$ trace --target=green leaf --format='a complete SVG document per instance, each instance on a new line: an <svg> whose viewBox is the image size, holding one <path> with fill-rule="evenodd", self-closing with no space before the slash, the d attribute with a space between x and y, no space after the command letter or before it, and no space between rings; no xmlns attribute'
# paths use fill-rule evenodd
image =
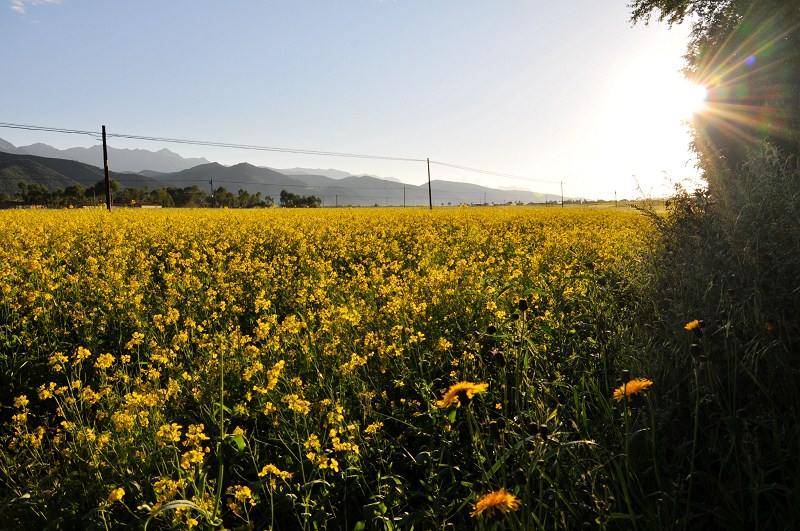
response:
<svg viewBox="0 0 800 531"><path fill-rule="evenodd" d="M243 436L240 434L228 434L225 438L231 441L236 445L238 451L240 452L244 450L246 446Z"/></svg>

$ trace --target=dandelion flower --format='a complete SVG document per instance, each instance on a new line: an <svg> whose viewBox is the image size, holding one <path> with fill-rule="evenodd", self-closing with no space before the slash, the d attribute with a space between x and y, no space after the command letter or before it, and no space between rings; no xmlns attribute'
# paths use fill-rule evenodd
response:
<svg viewBox="0 0 800 531"><path fill-rule="evenodd" d="M632 401L634 396L642 395L646 394L653 382L651 380L644 378L632 379L626 384L624 384L614 391L613 396L614 400L621 402L627 394L629 404Z"/></svg>
<svg viewBox="0 0 800 531"><path fill-rule="evenodd" d="M698 328L699 328L700 324L699 320L695 319L696 320L691 321L684 326L685 330L690 331L692 331Z"/></svg>
<svg viewBox="0 0 800 531"><path fill-rule="evenodd" d="M436 406L440 408L446 408L451 406L457 399L462 403L466 400L467 402L470 400L477 394L485 392L488 388L488 383L482 383L479 384L465 381L461 381L451 386L444 396L442 400L436 402ZM465 400L460 397L464 396Z"/></svg>
<svg viewBox="0 0 800 531"><path fill-rule="evenodd" d="M469 514L474 517L478 517L485 512L490 515L496 510L505 513L518 510L520 506L520 500L515 496L509 493L504 489L500 489L489 493L481 497L475 505L474 511Z"/></svg>

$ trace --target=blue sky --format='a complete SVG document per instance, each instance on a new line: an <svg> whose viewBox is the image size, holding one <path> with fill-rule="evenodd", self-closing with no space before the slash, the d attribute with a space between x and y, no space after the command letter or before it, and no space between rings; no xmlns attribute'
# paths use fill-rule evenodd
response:
<svg viewBox="0 0 800 531"><path fill-rule="evenodd" d="M563 180L565 195L595 198L638 197L637 184L649 196L667 193L666 182L696 177L683 121L690 115L686 84L680 74L688 27L631 26L625 0L504 0L495 2L471 0L308 0L212 1L6 0L0 14L0 61L6 74L0 86L0 122L97 131L104 123L111 133L431 160L522 177L516 180L432 164L432 178L557 193ZM110 144L121 148L169 149L187 157L203 156L223 164L246 162L276 168L331 168L395 178L418 185L428 177L425 163L304 155L115 139ZM94 144L92 137L1 129L0 136L16 145L44 142L62 148Z"/></svg>

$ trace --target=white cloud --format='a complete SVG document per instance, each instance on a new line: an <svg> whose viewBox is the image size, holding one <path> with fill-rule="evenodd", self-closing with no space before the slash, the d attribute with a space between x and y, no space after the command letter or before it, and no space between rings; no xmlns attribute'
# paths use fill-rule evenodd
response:
<svg viewBox="0 0 800 531"><path fill-rule="evenodd" d="M44 4L55 4L60 3L61 0L11 0L10 5L10 10L20 14L25 14L27 6L32 5L32 6Z"/></svg>

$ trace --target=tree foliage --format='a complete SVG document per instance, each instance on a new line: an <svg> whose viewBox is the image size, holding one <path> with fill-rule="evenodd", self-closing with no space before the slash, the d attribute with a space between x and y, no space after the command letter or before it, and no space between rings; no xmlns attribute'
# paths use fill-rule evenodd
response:
<svg viewBox="0 0 800 531"><path fill-rule="evenodd" d="M651 528L714 529L800 529L797 492L800 466L800 394L795 383L800 345L797 317L800 313L800 22L799 0L634 0L630 5L633 21L647 23L654 17L671 25L686 22L692 25L686 56L686 77L708 88L707 109L693 117L694 147L708 187L691 193L679 188L669 203L667 216L652 214L659 231L653 281L649 283L653 305L651 336L656 336L645 362L662 390L663 401L655 409L663 457L659 465L660 489L646 498L675 500L677 518ZM687 338L657 332L686 321ZM640 512L652 512L646 502Z"/></svg>
<svg viewBox="0 0 800 531"><path fill-rule="evenodd" d="M745 161L747 152L759 143L766 142L778 148L782 155L796 157L800 151L800 3L795 0L635 0L630 5L633 22L648 23L654 17L671 25L689 22L692 28L687 48L685 73L689 79L709 88L708 109L694 118L695 146L703 169L733 168ZM710 174L709 186L713 190L718 184Z"/></svg>
<svg viewBox="0 0 800 531"><path fill-rule="evenodd" d="M312 195L306 196L295 194L282 189L280 196L280 202L281 206L291 208L305 207L308 208L321 206L322 200L318 197Z"/></svg>
<svg viewBox="0 0 800 531"><path fill-rule="evenodd" d="M271 197L262 198L261 193L251 194L244 190L239 190L237 196L222 187L217 188L211 196L196 185L183 188L171 187L152 190L129 187L122 188L118 182L112 179L110 183L113 204L118 207L133 206L149 203L165 207L177 207L194 208L207 207L248 208L273 206L274 202ZM10 200L27 205L39 205L47 207L80 207L105 203L105 182L101 180L86 190L79 184L52 191L42 184L32 184L26 181L19 182L19 190L13 198L9 196L3 200Z"/></svg>

